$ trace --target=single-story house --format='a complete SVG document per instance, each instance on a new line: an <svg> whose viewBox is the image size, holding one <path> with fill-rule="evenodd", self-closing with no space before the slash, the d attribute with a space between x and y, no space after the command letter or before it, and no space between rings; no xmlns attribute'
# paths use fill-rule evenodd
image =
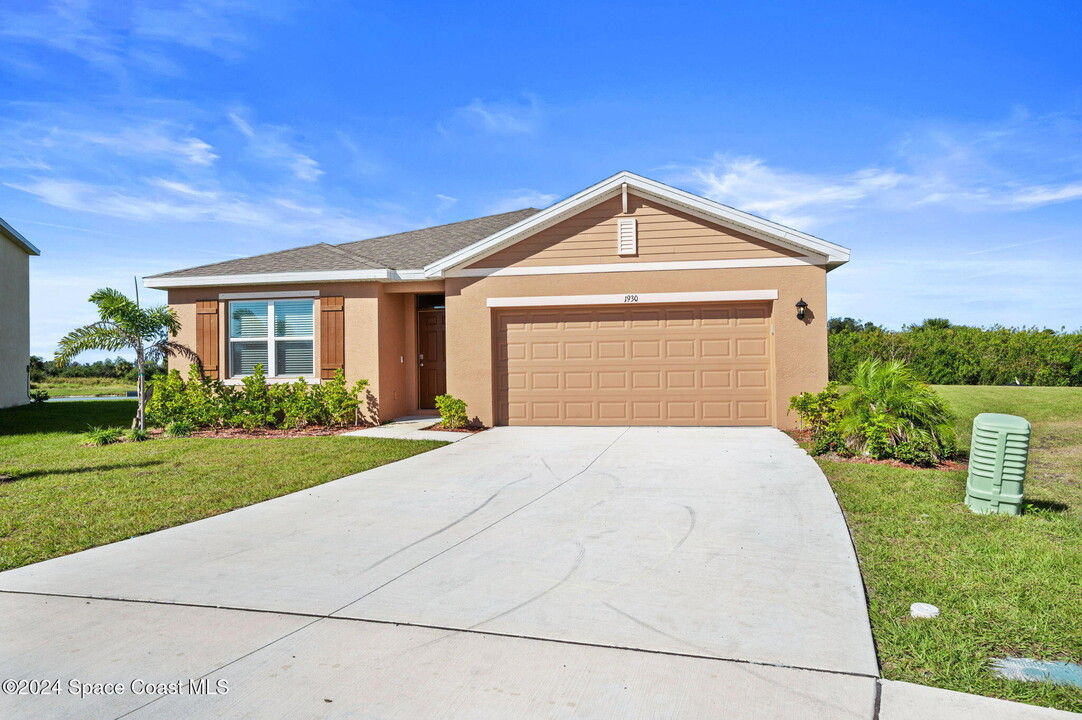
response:
<svg viewBox="0 0 1082 720"><path fill-rule="evenodd" d="M0 218L0 408L24 404L29 402L29 258L40 254L39 250L5 221Z"/></svg>
<svg viewBox="0 0 1082 720"><path fill-rule="evenodd" d="M208 374L235 383L261 362L270 377L316 383L342 368L349 381L366 377L382 421L431 409L436 396L447 392L468 402L470 417L487 425L794 425L786 410L792 394L820 389L827 381L826 273L849 260L847 248L626 171L543 209L525 209L410 232L338 244L322 243L146 277L146 287L165 289L184 326L177 340L197 349Z"/></svg>

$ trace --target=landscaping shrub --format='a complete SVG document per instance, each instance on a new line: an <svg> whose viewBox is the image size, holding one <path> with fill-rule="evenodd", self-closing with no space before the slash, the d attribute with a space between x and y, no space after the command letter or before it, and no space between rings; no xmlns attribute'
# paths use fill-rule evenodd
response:
<svg viewBox="0 0 1082 720"><path fill-rule="evenodd" d="M467 412L467 404L462 400L446 394L435 397L435 402L441 418L441 424L444 428L453 429L462 428L468 423Z"/></svg>
<svg viewBox="0 0 1082 720"><path fill-rule="evenodd" d="M903 360L919 378L934 384L995 385L1019 383L1025 385L1082 386L1082 332L1069 332L1035 328L975 327L953 325L947 320L933 318L896 332L848 318L830 320L828 341L831 379L846 384L850 383L860 362L866 359Z"/></svg>
<svg viewBox="0 0 1082 720"><path fill-rule="evenodd" d="M122 429L118 428L99 427L91 426L88 430L84 437L89 445L102 446L113 444L120 442L124 433Z"/></svg>
<svg viewBox="0 0 1082 720"><path fill-rule="evenodd" d="M836 384L832 382L821 394L805 393L791 398L790 409L797 412L802 426L812 432L812 454L834 452L844 455L859 455L877 459L895 459L916 465L931 466L950 456L956 451L955 436L950 414L943 400L902 362L873 359L859 363L852 378L852 389L840 395Z"/></svg>
<svg viewBox="0 0 1082 720"><path fill-rule="evenodd" d="M302 428L309 425L350 425L358 423L362 396L367 386L367 380L360 380L351 387L347 385L343 372L339 369L332 378L317 385L309 385L302 377L291 383L268 384L261 364L255 367L253 375L243 378L240 386L228 385L219 380L207 378L193 365L186 383L176 369L155 379L152 384L153 392L147 404L148 423L155 427L167 427L176 423L184 423L193 429L214 428Z"/></svg>
<svg viewBox="0 0 1082 720"><path fill-rule="evenodd" d="M169 424L166 428L166 433L175 438L187 437L191 435L194 429L191 423L183 420L179 420Z"/></svg>
<svg viewBox="0 0 1082 720"><path fill-rule="evenodd" d="M48 391L39 389L30 391L29 396L33 403L44 403L51 397Z"/></svg>
<svg viewBox="0 0 1082 720"><path fill-rule="evenodd" d="M145 430L137 427L128 431L126 436L128 441L135 442L140 442L149 440L149 433Z"/></svg>

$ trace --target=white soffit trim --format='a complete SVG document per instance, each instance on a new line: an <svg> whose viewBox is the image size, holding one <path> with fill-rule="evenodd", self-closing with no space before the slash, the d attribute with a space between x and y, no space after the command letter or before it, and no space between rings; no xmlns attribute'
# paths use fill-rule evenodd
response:
<svg viewBox="0 0 1082 720"><path fill-rule="evenodd" d="M6 237L16 245L29 254L36 256L40 256L40 250L0 217L0 236Z"/></svg>
<svg viewBox="0 0 1082 720"><path fill-rule="evenodd" d="M654 198L712 222L735 227L762 239L800 251L823 256L828 269L848 262L850 254L848 249L776 223L629 172L621 172L527 218L426 266L425 271L428 276L437 276L451 268L479 259L580 211L623 192L625 183L629 189L645 196Z"/></svg>
<svg viewBox="0 0 1082 720"><path fill-rule="evenodd" d="M297 298L320 297L320 291L316 290L300 290L296 291L261 292L241 293L219 293L218 298L223 300L258 299L287 298Z"/></svg>
<svg viewBox="0 0 1082 720"><path fill-rule="evenodd" d="M507 297L487 298L487 306L492 308L554 306L608 305L650 304L665 303L690 303L777 300L779 296L778 290L774 289L764 290L742 290L691 292L585 295Z"/></svg>
<svg viewBox="0 0 1082 720"><path fill-rule="evenodd" d="M400 281L422 280L426 278L423 269L401 270L340 270L224 275L145 277L143 283L146 288L163 289L185 287L194 287L321 282L385 281L393 282Z"/></svg>
<svg viewBox="0 0 1082 720"><path fill-rule="evenodd" d="M446 273L447 277L528 276L535 275L578 274L653 271L777 267L811 265L822 265L826 261L821 258L807 257L783 258L756 258L725 260L634 262L603 264L553 266L533 266L498 268L468 268L452 270Z"/></svg>

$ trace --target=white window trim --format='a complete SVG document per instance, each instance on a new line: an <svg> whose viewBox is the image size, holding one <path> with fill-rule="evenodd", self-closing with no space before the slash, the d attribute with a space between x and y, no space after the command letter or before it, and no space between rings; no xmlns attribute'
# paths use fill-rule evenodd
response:
<svg viewBox="0 0 1082 720"><path fill-rule="evenodd" d="M267 342L267 365L265 372L268 382L272 380L285 381L295 380L300 377L308 380L316 378L317 361L314 332L316 317L315 302L312 303L313 327L313 334L309 336L294 336L279 338L274 337L275 310L275 299L267 299L268 310L267 319L267 337L232 338L232 301L227 307L227 320L228 324L227 341L227 359L229 366L229 379L237 382L228 384L239 384L242 379L251 375L241 375L235 374L232 364L233 359L232 346L234 342ZM312 362L313 372L306 374L282 376L277 374L276 359L276 343L280 341L305 341L312 341ZM286 300L297 299L284 297L279 293L276 298Z"/></svg>
<svg viewBox="0 0 1082 720"><path fill-rule="evenodd" d="M261 292L239 293L219 293L219 300L265 299L315 298L320 296L320 290L300 290L296 291Z"/></svg>
<svg viewBox="0 0 1082 720"><path fill-rule="evenodd" d="M565 306L596 305L629 305L671 303L693 303L778 300L779 292L775 289L755 290L687 292L653 293L637 293L593 295L537 296L487 298L487 306L493 308L518 307Z"/></svg>
<svg viewBox="0 0 1082 720"><path fill-rule="evenodd" d="M312 376L298 376L296 377L266 378L266 383L270 385L289 384L295 382L299 378L304 380L307 385L318 385L323 384L323 380L318 377ZM243 378L248 376L229 377L222 381L225 386L239 386L243 384Z"/></svg>

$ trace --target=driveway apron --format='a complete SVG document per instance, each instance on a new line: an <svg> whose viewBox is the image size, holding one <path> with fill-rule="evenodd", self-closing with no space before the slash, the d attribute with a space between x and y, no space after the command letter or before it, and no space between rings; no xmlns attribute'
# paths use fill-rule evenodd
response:
<svg viewBox="0 0 1082 720"><path fill-rule="evenodd" d="M871 717L878 672L856 558L837 502L817 465L782 432L765 428L635 428L497 428L429 453L203 521L1 573L0 675L21 678L29 672L127 682L136 676L226 679L229 692L57 699L0 696L0 714L49 718L92 711L88 716L355 717L701 717L710 712L748 712L750 716Z"/></svg>

